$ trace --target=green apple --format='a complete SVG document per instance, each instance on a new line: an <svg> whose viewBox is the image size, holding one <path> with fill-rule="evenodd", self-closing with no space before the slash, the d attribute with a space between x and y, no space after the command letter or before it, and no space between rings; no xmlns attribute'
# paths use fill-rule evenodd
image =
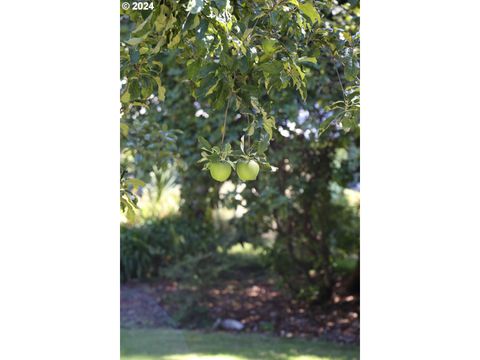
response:
<svg viewBox="0 0 480 360"><path fill-rule="evenodd" d="M212 178L220 182L223 182L228 179L231 173L232 169L229 163L228 163L224 161L220 161L218 162L214 162L209 164L209 170Z"/></svg>
<svg viewBox="0 0 480 360"><path fill-rule="evenodd" d="M240 160L237 164L236 169L236 171L238 175L241 180L246 181L254 180L256 179L259 172L259 166L257 162L253 160L245 161Z"/></svg>

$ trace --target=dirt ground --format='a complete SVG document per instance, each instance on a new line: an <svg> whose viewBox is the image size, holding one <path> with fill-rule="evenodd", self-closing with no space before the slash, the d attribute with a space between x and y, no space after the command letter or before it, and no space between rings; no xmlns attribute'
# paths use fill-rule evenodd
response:
<svg viewBox="0 0 480 360"><path fill-rule="evenodd" d="M227 280L207 290L199 303L191 306L200 306L205 309L208 319L234 319L244 323L244 332L273 333L282 337L316 337L335 342L353 344L359 344L360 328L359 310L360 304L358 295L346 295L339 291L334 294L330 305L322 307L312 307L290 299L275 288L274 284L268 281L261 281L252 279L243 281L233 280ZM187 298L189 294L176 283L156 281L147 283L133 282L122 285L121 290L121 325L125 328L147 327L151 328L160 327L177 327L178 323L174 320L176 312L180 311L179 302L171 299ZM211 325L204 328L211 331Z"/></svg>

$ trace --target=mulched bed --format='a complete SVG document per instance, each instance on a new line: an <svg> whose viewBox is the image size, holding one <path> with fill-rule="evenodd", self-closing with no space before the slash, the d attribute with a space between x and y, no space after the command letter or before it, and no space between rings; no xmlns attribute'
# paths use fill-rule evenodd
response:
<svg viewBox="0 0 480 360"><path fill-rule="evenodd" d="M330 305L322 307L308 307L300 302L292 300L277 289L272 281L255 279L239 280L226 280L207 291L200 305L208 309L209 318L234 319L240 321L245 325L244 332L253 332L272 333L284 337L315 337L342 343L359 344L360 324L359 313L360 301L358 295L348 295L341 292L341 284L337 284L338 291L334 295ZM176 282L154 282L149 284L143 283L131 283L122 286L122 326L144 326L148 327L163 326L170 326L174 323L167 314L173 315L178 309L178 304L171 299L189 295Z"/></svg>
<svg viewBox="0 0 480 360"><path fill-rule="evenodd" d="M153 328L171 326L173 322L164 309L160 305L156 293L156 289L148 284L136 283L132 283L121 286L121 327L126 328Z"/></svg>

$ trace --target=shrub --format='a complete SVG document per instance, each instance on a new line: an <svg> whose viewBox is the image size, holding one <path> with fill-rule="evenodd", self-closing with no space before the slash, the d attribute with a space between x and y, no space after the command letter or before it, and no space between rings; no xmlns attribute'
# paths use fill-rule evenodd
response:
<svg viewBox="0 0 480 360"><path fill-rule="evenodd" d="M178 216L166 218L150 220L138 226L121 225L121 275L122 281L134 279L147 279L162 276L162 269L172 265L183 259L186 255L196 253L204 253L215 248L212 225L188 220Z"/></svg>

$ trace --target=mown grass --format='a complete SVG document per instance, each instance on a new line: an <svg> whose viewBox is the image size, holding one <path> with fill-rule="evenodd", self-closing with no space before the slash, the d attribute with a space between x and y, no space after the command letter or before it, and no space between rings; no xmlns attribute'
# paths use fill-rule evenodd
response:
<svg viewBox="0 0 480 360"><path fill-rule="evenodd" d="M319 341L295 339L285 339L276 337L254 334L204 333L196 331L190 331L166 329L121 329L121 359L126 360L192 360L196 359L203 360L209 359L216 360L350 360L359 359L359 348L355 346L347 346L328 343Z"/></svg>

